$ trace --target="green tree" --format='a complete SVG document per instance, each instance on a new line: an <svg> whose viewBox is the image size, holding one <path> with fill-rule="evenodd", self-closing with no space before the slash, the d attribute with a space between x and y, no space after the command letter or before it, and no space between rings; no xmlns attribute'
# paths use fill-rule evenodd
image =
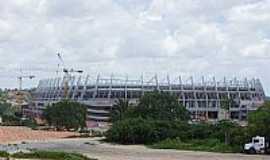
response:
<svg viewBox="0 0 270 160"><path fill-rule="evenodd" d="M121 120L123 120L126 116L127 118L128 112L131 112L131 107L128 100L122 99L118 99L114 105L113 106L112 110L110 114L111 121L114 122Z"/></svg>
<svg viewBox="0 0 270 160"><path fill-rule="evenodd" d="M255 111L250 113L248 117L248 128L251 135L254 136L258 135L259 136L264 136L268 138L270 138L270 102L268 101L261 106L261 107Z"/></svg>
<svg viewBox="0 0 270 160"><path fill-rule="evenodd" d="M20 118L17 113L14 107L10 106L12 105L8 103L3 102L5 103L0 103L0 117L2 117L2 120L5 125L21 125Z"/></svg>
<svg viewBox="0 0 270 160"><path fill-rule="evenodd" d="M222 135L224 136L219 138L222 139L223 139L225 144L228 145L231 143L231 139L234 128L236 128L238 125L228 120L221 120L223 121L219 121L216 127L217 134L218 133L220 133L221 137Z"/></svg>
<svg viewBox="0 0 270 160"><path fill-rule="evenodd" d="M234 99L226 96L225 98L221 99L221 108L225 110L225 120L231 119L230 118L230 114L229 116L230 109L234 104L235 106L235 102Z"/></svg>
<svg viewBox="0 0 270 160"><path fill-rule="evenodd" d="M185 107L180 104L179 103L177 97L168 93L164 92L161 92L155 91L153 92L147 93L141 98L139 103L137 107L135 109L136 114L143 118L148 118L158 120L181 121L186 121L190 118L188 112Z"/></svg>
<svg viewBox="0 0 270 160"><path fill-rule="evenodd" d="M8 115L12 116L10 115L15 115L15 111L11 106L10 104L6 103L0 103L0 116Z"/></svg>
<svg viewBox="0 0 270 160"><path fill-rule="evenodd" d="M86 126L86 119L87 111L85 106L81 104L76 102L73 102L66 100L59 102L46 107L46 109L44 111L44 117L50 125L54 126L58 129L64 129L64 128L69 130L72 129L76 129L82 128Z"/></svg>

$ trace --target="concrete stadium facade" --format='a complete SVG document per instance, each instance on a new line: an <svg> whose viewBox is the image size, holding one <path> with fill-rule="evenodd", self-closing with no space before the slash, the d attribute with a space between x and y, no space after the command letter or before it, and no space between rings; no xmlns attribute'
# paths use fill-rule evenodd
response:
<svg viewBox="0 0 270 160"><path fill-rule="evenodd" d="M216 81L215 77L210 78L210 80L203 77L196 81L191 77L185 79L180 76L175 77L171 81L171 77L167 76L161 78L156 75L147 78L142 76L137 79L132 79L127 76L123 77L110 76L108 77L98 75L96 76L86 76L73 76L61 78L57 78L40 80L39 84L33 95L33 105L26 109L26 113L38 116L46 106L64 99L65 82L68 82L68 98L70 99L87 105L88 117L88 126L96 126L106 124L109 120L109 114L118 98L128 99L130 103L136 104L139 102L139 98L148 92L156 90L170 93L176 95L180 103L188 109L194 121L206 120L213 121L224 119L224 110L221 106L223 100L230 98L234 101L233 106L230 107L229 111L229 115L231 119L239 121L246 120L248 113L257 109L260 105L264 103L265 95L262 85L259 79L247 79L239 80L235 78L231 79L224 79L220 81Z"/></svg>

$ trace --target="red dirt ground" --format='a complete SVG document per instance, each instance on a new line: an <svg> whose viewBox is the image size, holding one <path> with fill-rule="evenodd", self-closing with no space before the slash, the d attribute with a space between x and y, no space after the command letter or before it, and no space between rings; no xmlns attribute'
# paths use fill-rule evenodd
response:
<svg viewBox="0 0 270 160"><path fill-rule="evenodd" d="M0 144L14 143L17 142L29 140L34 141L42 141L52 139L67 138L72 136L76 136L79 134L72 132L63 132L49 131L45 131L31 130L30 128L22 127L12 127L0 126Z"/></svg>

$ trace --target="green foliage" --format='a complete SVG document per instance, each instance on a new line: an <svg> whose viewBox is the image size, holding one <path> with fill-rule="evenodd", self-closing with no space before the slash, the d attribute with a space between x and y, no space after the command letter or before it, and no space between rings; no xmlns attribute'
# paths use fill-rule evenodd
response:
<svg viewBox="0 0 270 160"><path fill-rule="evenodd" d="M115 142L125 144L147 144L160 141L165 139L169 137L173 138L178 137L182 137L180 138L185 139L189 137L189 126L186 122L174 121L163 121L139 118L130 118L132 119L127 119L120 121L115 122L113 125L106 134L107 140L111 142Z"/></svg>
<svg viewBox="0 0 270 160"><path fill-rule="evenodd" d="M250 137L248 132L247 127L243 127L238 125L238 124L228 120L224 120L220 121L216 124L215 125L213 129L214 130L211 136L212 137L218 139L222 142L224 142L224 144L234 146L239 148L240 149L243 147L243 143L244 144L250 140Z"/></svg>
<svg viewBox="0 0 270 160"><path fill-rule="evenodd" d="M270 102L264 102L266 103L257 110L249 114L248 119L248 125L249 131L252 136L258 136L256 135L262 136L266 136L264 137L270 138Z"/></svg>
<svg viewBox="0 0 270 160"><path fill-rule="evenodd" d="M0 103L0 116L1 116L3 121L3 125L16 126L21 125L20 121L20 117L17 115L16 111L10 104L6 103Z"/></svg>
<svg viewBox="0 0 270 160"><path fill-rule="evenodd" d="M22 126L26 126L32 129L36 129L38 126L38 125L34 119L24 119L26 120L22 120L21 123Z"/></svg>
<svg viewBox="0 0 270 160"><path fill-rule="evenodd" d="M112 142L116 142L124 144L139 144L148 143L154 140L152 136L154 131L153 128L152 123L144 123L146 122L145 120L141 118L136 118L138 119L127 119L120 121L115 122L111 128L106 134L107 140Z"/></svg>
<svg viewBox="0 0 270 160"><path fill-rule="evenodd" d="M192 139L204 139L209 138L210 135L214 135L213 134L215 131L215 127L216 126L205 123L198 123L200 124L195 124L189 125L189 137L187 138Z"/></svg>
<svg viewBox="0 0 270 160"><path fill-rule="evenodd" d="M74 153L59 152L47 151L33 151L35 152L27 153L21 153L23 152L16 153L12 155L13 158L26 159L43 159L60 160L95 160L86 157L80 154Z"/></svg>
<svg viewBox="0 0 270 160"><path fill-rule="evenodd" d="M9 155L10 154L4 151L0 151L0 158L7 158Z"/></svg>
<svg viewBox="0 0 270 160"><path fill-rule="evenodd" d="M0 116L11 116L15 115L15 111L14 108L12 108L10 104L6 103L0 103Z"/></svg>
<svg viewBox="0 0 270 160"><path fill-rule="evenodd" d="M7 97L7 93L3 91L0 90L0 105L2 103L6 103Z"/></svg>
<svg viewBox="0 0 270 160"><path fill-rule="evenodd" d="M54 126L58 129L69 129L67 130L73 129L78 130L76 129L82 128L86 126L86 119L87 111L85 106L81 104L76 102L71 102L66 100L54 104L50 106L47 106L47 107L44 112L44 116L47 121L49 124Z"/></svg>
<svg viewBox="0 0 270 160"><path fill-rule="evenodd" d="M158 149L173 149L190 150L201 151L220 152L229 153L234 152L238 152L240 151L236 148L229 145L227 145L221 142L217 139L206 139L198 140L200 139L194 140L192 140L188 142L184 142L180 140L182 139L176 138L174 139L167 139L165 140L152 145L150 147Z"/></svg>
<svg viewBox="0 0 270 160"><path fill-rule="evenodd" d="M248 119L249 125L246 127L239 126L238 124L228 120L222 120L215 124L202 123L194 124L189 124L188 121L189 117L187 112L184 107L178 104L176 97L173 96L166 93L158 92L154 92L150 93L146 93L140 100L140 102L137 107L129 108L128 104L121 102L121 104L125 104L121 113L123 113L113 124L111 128L106 134L107 141L125 144L153 144L152 147L157 148L166 148L181 149L206 151L223 152L240 152L242 149L244 144L250 141L251 137L258 135L270 138L270 102L266 102L263 106L256 111L250 114ZM234 100L228 99L223 101L223 109L228 110L230 106L235 104Z"/></svg>
<svg viewBox="0 0 270 160"><path fill-rule="evenodd" d="M221 108L227 111L231 108L234 102L235 101L231 98L226 97L222 99L221 102Z"/></svg>
<svg viewBox="0 0 270 160"><path fill-rule="evenodd" d="M113 109L110 114L111 114L110 117L112 122L116 122L117 121L122 120L126 117L128 117L129 113L131 113L132 108L131 107L129 103L129 101L122 99L118 99L116 103L113 107Z"/></svg>
<svg viewBox="0 0 270 160"><path fill-rule="evenodd" d="M137 116L148 119L160 120L177 121L186 121L190 119L189 114L185 107L179 104L179 103L176 96L172 95L168 94L170 93L163 92L153 91L155 92L150 92L145 94L140 100L140 102L136 108L135 109L136 114L137 112Z"/></svg>

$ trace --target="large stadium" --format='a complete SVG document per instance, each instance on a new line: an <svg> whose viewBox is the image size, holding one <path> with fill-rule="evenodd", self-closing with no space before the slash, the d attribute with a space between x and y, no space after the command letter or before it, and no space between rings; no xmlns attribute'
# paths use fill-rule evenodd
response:
<svg viewBox="0 0 270 160"><path fill-rule="evenodd" d="M102 75L92 76L89 75L85 76L74 76L41 80L33 94L33 105L24 111L33 116L40 116L45 107L49 104L55 103L68 97L71 100L86 104L88 113L87 119L88 121L88 126L97 126L105 124L109 121L109 114L115 104L117 99L125 99L134 104L138 103L141 96L148 92L151 92L155 90L169 93L177 96L179 101L191 114L192 120L197 121L207 120L208 121L216 121L224 118L224 109L222 109L222 101L229 99L234 100L229 110L229 117L234 120L241 121L246 120L248 113L254 111L264 102L265 94L260 80L255 78L249 79L245 78L241 80L234 78L230 79L226 78L217 81L215 77L210 78L202 77L196 80L192 77L184 78L180 76L172 77L168 76L160 77L158 75L148 76L141 76L138 78L131 78L127 76L100 76Z"/></svg>

